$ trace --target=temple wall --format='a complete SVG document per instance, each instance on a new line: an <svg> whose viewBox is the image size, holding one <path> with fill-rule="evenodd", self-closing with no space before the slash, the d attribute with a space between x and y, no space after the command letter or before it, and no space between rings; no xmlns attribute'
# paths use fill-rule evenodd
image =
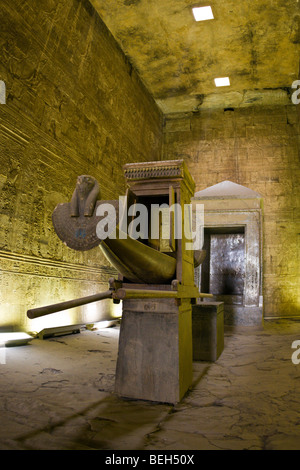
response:
<svg viewBox="0 0 300 470"><path fill-rule="evenodd" d="M6 103L0 106L0 325L20 325L28 330L39 330L47 326L96 321L110 316L111 302L104 302L30 321L26 317L26 309L92 294L107 289L107 279L115 273L97 248L87 252L76 252L66 247L57 237L52 226L51 216L56 204L70 201L78 174L91 174L100 182L102 199L115 199L126 192L122 167L124 163L160 159L162 139L162 115L111 35L87 0L42 0L38 2L31 0L2 0L1 5L0 47L1 51L0 78L6 84Z"/></svg>
<svg viewBox="0 0 300 470"><path fill-rule="evenodd" d="M78 174L91 174L100 182L102 199L114 199L126 192L122 167L124 163L154 160L184 158L196 183L196 192L227 179L261 193L264 203L263 230L263 286L264 316L299 316L299 241L299 151L300 133L299 106L256 106L232 110L202 110L198 113L186 115L168 115L164 118L132 67L101 20L87 0L42 0L38 2L31 0L3 0L1 4L0 45L1 49L0 78L5 84L6 104L0 104L0 325L16 325L33 330L48 326L78 322L93 322L110 316L110 302L102 302L61 314L45 317L45 321L27 321L26 309L92 294L106 289L108 277L116 274L97 248L85 253L79 253L69 249L60 241L53 230L51 216L56 204L70 201ZM3 103L3 88L1 84L0 103Z"/></svg>
<svg viewBox="0 0 300 470"><path fill-rule="evenodd" d="M243 185L261 194L264 206L263 225L263 296L265 317L275 317L279 316L294 317L300 314L299 285L299 202L300 198L299 131L296 107L292 102L290 106L253 106L248 108L231 110L204 110L192 115L170 115L165 118L163 159L184 158L195 181L197 191L226 180Z"/></svg>

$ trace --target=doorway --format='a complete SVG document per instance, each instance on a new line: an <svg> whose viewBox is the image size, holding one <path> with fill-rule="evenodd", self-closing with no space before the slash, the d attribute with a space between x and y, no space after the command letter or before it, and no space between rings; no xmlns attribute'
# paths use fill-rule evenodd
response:
<svg viewBox="0 0 300 470"><path fill-rule="evenodd" d="M206 251L206 257L201 267L200 278L201 291L213 294L216 300L224 302L227 305L243 305L245 277L245 233L243 225L239 227L205 227L204 232L204 245L203 247Z"/></svg>

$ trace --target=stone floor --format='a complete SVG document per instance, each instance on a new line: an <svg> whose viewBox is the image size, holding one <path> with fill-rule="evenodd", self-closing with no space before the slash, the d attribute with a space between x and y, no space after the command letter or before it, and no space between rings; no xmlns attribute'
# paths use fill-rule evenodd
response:
<svg viewBox="0 0 300 470"><path fill-rule="evenodd" d="M245 327L226 329L224 352L215 363L202 362L194 363L194 379L191 389L177 406L119 398L114 393L114 384L119 332L119 326L97 331L82 330L80 334L64 336L42 340L34 338L29 345L5 348L5 363L0 364L0 450L91 450L101 449L124 450L215 450L224 449L275 450L300 449L300 365L292 363L292 343L300 338L300 322L265 323L264 328Z"/></svg>

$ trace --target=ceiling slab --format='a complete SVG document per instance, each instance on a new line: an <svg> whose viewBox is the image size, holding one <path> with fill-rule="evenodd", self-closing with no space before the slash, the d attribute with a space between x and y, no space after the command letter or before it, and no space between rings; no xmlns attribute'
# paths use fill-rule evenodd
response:
<svg viewBox="0 0 300 470"><path fill-rule="evenodd" d="M196 111L202 108L239 107L257 104L286 104L290 102L289 89L294 81L298 79L300 34L300 3L296 0L218 0L197 3L189 0L109 0L90 0L94 7L137 71L145 85L165 114ZM201 22L195 22L192 12L192 6L205 6L209 4L213 7L214 19ZM228 76L231 83L230 87L215 88L214 78Z"/></svg>

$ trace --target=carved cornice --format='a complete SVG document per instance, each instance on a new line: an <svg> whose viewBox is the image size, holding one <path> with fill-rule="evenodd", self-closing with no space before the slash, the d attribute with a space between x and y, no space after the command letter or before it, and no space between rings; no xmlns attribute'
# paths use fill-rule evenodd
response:
<svg viewBox="0 0 300 470"><path fill-rule="evenodd" d="M195 184L193 179L191 176L184 160L167 160L165 161L145 162L137 163L133 163L127 164L123 166L125 177L129 183L132 181L147 180L176 179L180 179L184 180L188 187L192 190Z"/></svg>
<svg viewBox="0 0 300 470"><path fill-rule="evenodd" d="M35 275L47 277L56 277L63 278L63 273L68 275L69 278L80 279L85 278L98 278L97 280L103 276L111 275L115 275L115 270L108 266L98 266L100 267L81 265L73 263L36 257L28 255L0 250L1 270L3 272L7 272L26 275Z"/></svg>
<svg viewBox="0 0 300 470"><path fill-rule="evenodd" d="M147 167L141 168L130 168L125 170L125 177L128 179L135 179L163 178L167 178L177 176L182 176L182 170L179 168L167 166L162 166L164 167L152 168Z"/></svg>

